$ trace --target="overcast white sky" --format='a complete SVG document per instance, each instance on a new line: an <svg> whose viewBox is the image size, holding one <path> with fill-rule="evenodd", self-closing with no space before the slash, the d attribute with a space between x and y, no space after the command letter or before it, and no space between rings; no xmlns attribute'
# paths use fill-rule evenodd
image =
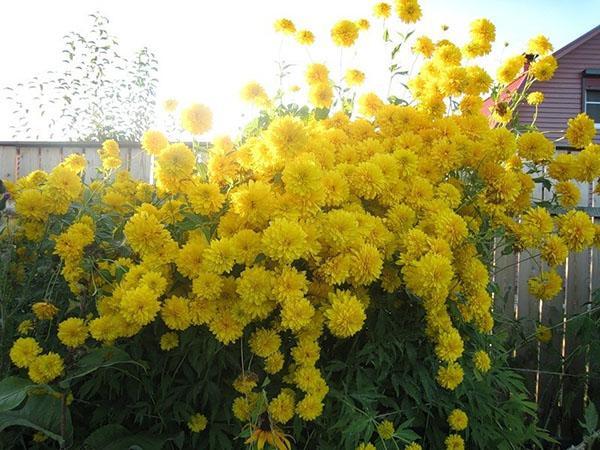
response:
<svg viewBox="0 0 600 450"><path fill-rule="evenodd" d="M183 103L202 102L212 107L215 119L214 133L234 133L242 122L240 114L248 111L239 99L240 86L251 79L262 83L272 92L275 88L276 61L281 40L273 31L272 24L277 17L289 17L301 28L309 28L317 34L317 44L310 49L311 60L328 62L335 74L339 66L339 52L329 43L329 28L340 18L356 19L364 17L371 19L372 27L368 36L362 37L357 47L358 55L346 50L343 56L344 67L358 67L367 73L367 89L381 91L386 84L384 72L386 60L380 44L381 24L371 18L372 0L231 0L227 1L83 0L32 0L12 1L2 0L0 4L0 86L27 80L32 76L56 67L61 58L62 36L69 31L83 31L89 23L88 14L99 11L111 20L110 29L119 38L125 54L145 45L155 51L160 63L160 100L174 96ZM461 42L466 42L469 21L481 17L487 17L496 23L498 36L495 54L481 63L492 69L503 56L522 50L528 37L541 33L546 34L558 48L597 25L600 17L600 0L421 0L425 18L417 27L417 33L441 37L441 24L450 25L449 36ZM306 51L290 42L282 48L287 61L298 65L296 71L299 75L309 60ZM0 104L0 140L11 138L7 125L10 119L7 105ZM510 42L508 49L501 48L504 41Z"/></svg>

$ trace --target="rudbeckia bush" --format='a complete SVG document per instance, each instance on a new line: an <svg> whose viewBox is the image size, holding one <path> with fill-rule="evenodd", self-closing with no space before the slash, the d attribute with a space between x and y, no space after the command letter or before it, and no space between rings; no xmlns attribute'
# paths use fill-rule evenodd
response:
<svg viewBox="0 0 600 450"><path fill-rule="evenodd" d="M511 116L525 92L507 98L501 92L516 76L524 76L526 85L549 78L557 66L545 37L531 40L537 57L526 69L524 57L510 58L499 70L497 83L472 59L490 53L495 36L494 24L482 18L472 23L470 42L461 45L422 36L405 43L424 61L409 83L411 103L359 91L367 73L348 67L340 84L332 82L327 65L313 62L305 70L310 108L285 103L282 91L272 97L256 81L243 88L243 97L262 111L237 140L218 138L209 145L172 143L158 130L147 131L140 145L154 157L154 184L134 179L121 166L118 143L106 140L99 152L104 167L90 183L82 182L87 163L81 155L71 155L49 173L37 171L7 186L15 201L16 217L6 219L2 229L3 288L4 327L2 388L13 396L0 398L2 425L11 425L0 440L7 445L48 446L58 444L101 449L114 442L149 448L230 448L409 449L516 448L534 445L544 438L520 377L508 368L502 336L494 333L492 265L493 248L541 251L544 271L528 283L533 296L551 299L563 284L556 270L570 252L598 244L600 232L585 213L574 210L574 181L590 181L600 176L600 146L590 143L595 130L586 115L570 120L566 137L580 152L555 156L554 143L533 128L519 133ZM395 5L375 4L375 21L413 23L422 15L416 0L398 0ZM338 21L327 38L342 48L350 47L370 28L368 19ZM210 129L213 116L207 106L195 104L181 112L182 127L198 137ZM301 45L318 45L319 36L284 19L277 21L276 30ZM557 187L558 195L541 205L532 196L537 183ZM490 116L483 114L482 98L493 88L497 99Z"/></svg>

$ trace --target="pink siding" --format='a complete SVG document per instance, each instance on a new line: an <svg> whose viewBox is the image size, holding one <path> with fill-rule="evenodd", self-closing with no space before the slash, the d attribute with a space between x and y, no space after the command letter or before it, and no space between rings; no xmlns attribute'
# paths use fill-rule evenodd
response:
<svg viewBox="0 0 600 450"><path fill-rule="evenodd" d="M540 105L536 125L552 139L557 139L562 136L568 119L582 112L582 87L581 74L585 69L600 68L600 32L594 36L558 59L558 68L552 80L532 84L531 91L540 91L544 93L545 101ZM534 108L525 104L519 107L520 122L524 124L531 124ZM600 137L597 133L595 141L600 143ZM564 140L557 143L568 145Z"/></svg>

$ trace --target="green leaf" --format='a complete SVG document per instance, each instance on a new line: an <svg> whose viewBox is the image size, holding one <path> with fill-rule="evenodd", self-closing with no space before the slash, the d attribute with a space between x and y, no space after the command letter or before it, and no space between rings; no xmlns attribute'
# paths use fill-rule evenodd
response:
<svg viewBox="0 0 600 450"><path fill-rule="evenodd" d="M71 440L72 434L72 426L70 412L67 407L63 408L61 398L50 395L42 394L44 395L30 395L23 408L17 410L0 412L0 431L11 426L22 426L34 429L59 442L61 445Z"/></svg>
<svg viewBox="0 0 600 450"><path fill-rule="evenodd" d="M116 347L108 347L104 347L95 349L79 360L78 367L71 376L67 378L60 383L61 386L65 385L66 387L68 381L82 377L99 369L113 366L119 364L135 364L141 367L144 367L137 362L131 359L128 353Z"/></svg>
<svg viewBox="0 0 600 450"><path fill-rule="evenodd" d="M598 422L598 414L594 404L591 401L586 408L584 414L585 421L584 426L586 430L590 433L594 432L597 428Z"/></svg>
<svg viewBox="0 0 600 450"><path fill-rule="evenodd" d="M15 408L20 405L27 395L27 388L34 385L31 381L21 378L12 376L0 381L0 411L7 411Z"/></svg>
<svg viewBox="0 0 600 450"><path fill-rule="evenodd" d="M147 450L159 450L163 448L166 442L173 439L165 436L154 436L144 433L132 433L123 426L116 424L110 424L98 429L88 436L84 443L88 447L92 450L132 450L136 449Z"/></svg>

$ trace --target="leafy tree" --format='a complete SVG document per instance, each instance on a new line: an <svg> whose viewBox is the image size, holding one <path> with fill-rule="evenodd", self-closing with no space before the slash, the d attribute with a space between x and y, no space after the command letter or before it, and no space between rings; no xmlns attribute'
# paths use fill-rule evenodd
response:
<svg viewBox="0 0 600 450"><path fill-rule="evenodd" d="M110 138L120 140L137 141L145 130L152 125L155 116L158 62L154 53L145 47L137 51L130 58L120 54L119 40L108 31L109 19L96 12L90 16L92 22L85 34L73 31L64 36L63 58L58 70L35 76L29 80L4 89L5 97L12 106L12 116L15 120L10 126L14 138L27 139L50 138L99 141Z"/></svg>

